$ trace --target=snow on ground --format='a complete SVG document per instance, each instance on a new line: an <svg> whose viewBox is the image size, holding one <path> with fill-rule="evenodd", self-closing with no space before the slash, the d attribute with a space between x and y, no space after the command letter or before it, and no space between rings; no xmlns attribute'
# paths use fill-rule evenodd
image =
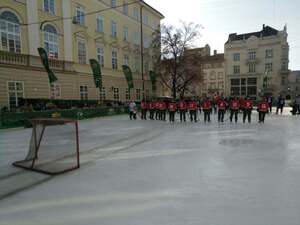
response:
<svg viewBox="0 0 300 225"><path fill-rule="evenodd" d="M31 129L0 131L0 196L15 191L0 201L0 225L52 225L56 224L69 225L100 225L258 225L300 225L300 146L299 142L300 130L300 117L270 115L266 119L266 123L262 125L256 122L257 115L253 114L253 124L230 124L218 125L214 116L212 124L204 124L201 114L201 122L196 124L188 122L184 124L155 121L129 121L126 116L120 116L80 121L81 158L82 168L61 176L51 177L21 170L10 166L11 162L25 157L28 141L31 134Z"/></svg>

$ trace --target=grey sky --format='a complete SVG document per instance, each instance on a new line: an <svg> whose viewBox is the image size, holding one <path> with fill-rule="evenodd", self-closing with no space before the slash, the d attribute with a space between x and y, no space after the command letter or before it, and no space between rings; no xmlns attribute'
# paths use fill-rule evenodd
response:
<svg viewBox="0 0 300 225"><path fill-rule="evenodd" d="M165 18L162 23L173 24L178 24L180 20L187 22L194 22L203 25L204 29L201 31L202 37L199 42L201 46L207 43L211 46L212 50L216 49L220 52L224 52L224 44L227 39L229 33L247 33L261 30L263 24L271 26L281 31L286 23L287 24L289 37L288 40L290 47L290 69L295 70L300 70L300 0L186 0L182 1L176 0L147 0L145 1L164 14Z"/></svg>

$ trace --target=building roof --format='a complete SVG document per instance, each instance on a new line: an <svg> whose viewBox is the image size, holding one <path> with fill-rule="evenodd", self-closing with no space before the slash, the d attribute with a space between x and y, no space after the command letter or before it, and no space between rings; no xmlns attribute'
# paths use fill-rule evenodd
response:
<svg viewBox="0 0 300 225"><path fill-rule="evenodd" d="M261 31L249 33L239 34L235 33L229 34L228 41L226 43L226 44L230 42L229 41L233 41L246 40L252 36L255 36L259 38L262 37L274 36L278 34L279 31L269 26L267 26L263 25L263 27Z"/></svg>
<svg viewBox="0 0 300 225"><path fill-rule="evenodd" d="M205 56L200 58L203 63L210 63L219 62L223 62L225 60L224 55L224 53L219 53L221 54L216 54L208 56Z"/></svg>
<svg viewBox="0 0 300 225"><path fill-rule="evenodd" d="M147 3L143 0L141 0L142 5L143 4L152 10L156 13L163 19L165 18L164 15L154 8Z"/></svg>
<svg viewBox="0 0 300 225"><path fill-rule="evenodd" d="M293 70L295 71L291 71L290 73L297 76L300 76L300 70Z"/></svg>

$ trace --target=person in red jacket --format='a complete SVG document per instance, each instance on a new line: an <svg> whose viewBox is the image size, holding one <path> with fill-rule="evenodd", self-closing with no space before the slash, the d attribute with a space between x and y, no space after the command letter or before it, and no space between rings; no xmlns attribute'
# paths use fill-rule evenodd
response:
<svg viewBox="0 0 300 225"><path fill-rule="evenodd" d="M180 115L180 122L184 121L185 123L186 121L186 111L187 107L186 103L183 98L181 98L178 104L179 111Z"/></svg>
<svg viewBox="0 0 300 225"><path fill-rule="evenodd" d="M153 120L154 120L155 105L155 101L151 100L153 101L150 101L149 105L150 115L150 119Z"/></svg>
<svg viewBox="0 0 300 225"><path fill-rule="evenodd" d="M212 104L210 100L208 99L210 98L205 98L202 104L202 106L204 114L204 121L205 123L208 122L212 121L210 119L210 115L212 111Z"/></svg>
<svg viewBox="0 0 300 225"><path fill-rule="evenodd" d="M249 97L247 97L244 101L243 119L243 123L245 123L247 117L248 120L248 123L251 123L251 117L253 106L253 102L251 98Z"/></svg>
<svg viewBox="0 0 300 225"><path fill-rule="evenodd" d="M222 122L223 124L224 120L224 116L226 109L226 100L225 102L224 98L221 98L218 102L218 122Z"/></svg>
<svg viewBox="0 0 300 225"><path fill-rule="evenodd" d="M191 100L189 103L189 107L190 117L191 122L197 122L197 113L198 105L196 101L195 100Z"/></svg>
<svg viewBox="0 0 300 225"><path fill-rule="evenodd" d="M147 111L148 105L147 107L147 102L143 99L141 102L141 119L143 120L147 120Z"/></svg>
<svg viewBox="0 0 300 225"><path fill-rule="evenodd" d="M234 115L235 117L235 123L237 123L238 119L238 114L240 106L239 100L237 98L233 98L230 102L230 121L231 123Z"/></svg>
<svg viewBox="0 0 300 225"><path fill-rule="evenodd" d="M160 110L159 108L160 102L158 99L155 101L155 119L158 120L159 120Z"/></svg>
<svg viewBox="0 0 300 225"><path fill-rule="evenodd" d="M239 102L240 106L240 110L243 114L245 110L245 98L244 97L240 97Z"/></svg>
<svg viewBox="0 0 300 225"><path fill-rule="evenodd" d="M159 106L160 113L159 115L159 119L165 121L166 119L166 103L164 101L160 101Z"/></svg>
<svg viewBox="0 0 300 225"><path fill-rule="evenodd" d="M268 103L265 97L264 96L258 104L257 109L257 110L259 114L259 123L264 123L266 113L268 112Z"/></svg>
<svg viewBox="0 0 300 225"><path fill-rule="evenodd" d="M173 99L169 104L169 121L174 123L175 119L175 114L177 109L177 105L175 101Z"/></svg>

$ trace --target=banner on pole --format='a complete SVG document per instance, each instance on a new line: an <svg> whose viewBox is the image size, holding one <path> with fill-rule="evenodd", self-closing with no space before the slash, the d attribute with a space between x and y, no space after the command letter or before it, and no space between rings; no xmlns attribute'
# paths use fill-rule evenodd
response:
<svg viewBox="0 0 300 225"><path fill-rule="evenodd" d="M156 89L156 75L154 71L149 71L149 74L152 85L152 90L155 91Z"/></svg>
<svg viewBox="0 0 300 225"><path fill-rule="evenodd" d="M90 66L91 66L94 78L94 82L96 87L100 89L102 88L102 78L101 69L100 65L97 60L93 59L90 59L89 62L90 62Z"/></svg>
<svg viewBox="0 0 300 225"><path fill-rule="evenodd" d="M56 77L51 69L50 70L48 56L46 50L43 48L38 48L38 51L43 65L48 75L49 82L50 84L56 81L57 81L57 77Z"/></svg>
<svg viewBox="0 0 300 225"><path fill-rule="evenodd" d="M122 66L122 67L124 75L125 75L126 80L128 84L129 89L130 89L134 88L133 79L132 71L131 70L129 66L125 65Z"/></svg>

